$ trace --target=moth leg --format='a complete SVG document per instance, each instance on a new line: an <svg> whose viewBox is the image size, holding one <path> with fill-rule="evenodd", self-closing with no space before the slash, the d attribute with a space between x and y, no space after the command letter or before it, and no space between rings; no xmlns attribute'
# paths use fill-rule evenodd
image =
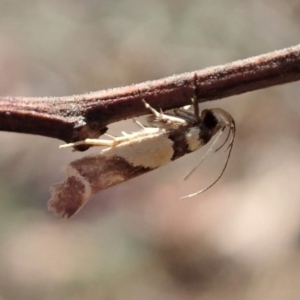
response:
<svg viewBox="0 0 300 300"><path fill-rule="evenodd" d="M108 133L104 133L105 136L109 137L114 140L116 139L116 137Z"/></svg>
<svg viewBox="0 0 300 300"><path fill-rule="evenodd" d="M163 119L165 115L164 115L162 111L160 113L152 107L143 99L142 100L146 108L150 110L155 117L159 120L159 119Z"/></svg>
<svg viewBox="0 0 300 300"><path fill-rule="evenodd" d="M194 98L191 99L194 109L194 116L198 124L199 123L201 122L199 107L199 105L196 99Z"/></svg>
<svg viewBox="0 0 300 300"><path fill-rule="evenodd" d="M132 119L134 123L138 125L138 127L139 127L143 130L145 130L146 127L137 120L134 118Z"/></svg>
<svg viewBox="0 0 300 300"><path fill-rule="evenodd" d="M187 109L191 106L187 106L188 108L185 107L173 110L174 114L180 117L185 119L190 122L194 122L196 121L197 123L201 122L200 117L199 110L199 106L197 101L193 98L192 97L191 101L193 105L194 111L192 112Z"/></svg>
<svg viewBox="0 0 300 300"><path fill-rule="evenodd" d="M182 126L187 125L187 121L183 118L176 117L169 115L163 113L162 111L160 112L157 111L153 108L144 100L143 101L144 103L146 108L150 110L153 114L153 115L147 118L147 120L150 126L153 126L167 128L177 128L178 126Z"/></svg>
<svg viewBox="0 0 300 300"><path fill-rule="evenodd" d="M183 108L178 108L180 109L175 109L173 110L174 114L175 115L179 117L183 118L189 121L190 122L194 122L195 120L195 114L190 111L187 110Z"/></svg>
<svg viewBox="0 0 300 300"><path fill-rule="evenodd" d="M115 146L116 142L117 142L115 138L113 140L95 139L87 139L80 141L78 141L73 143L63 144L65 145L60 145L59 148L64 148L77 146L81 145L94 146L102 146L111 147Z"/></svg>

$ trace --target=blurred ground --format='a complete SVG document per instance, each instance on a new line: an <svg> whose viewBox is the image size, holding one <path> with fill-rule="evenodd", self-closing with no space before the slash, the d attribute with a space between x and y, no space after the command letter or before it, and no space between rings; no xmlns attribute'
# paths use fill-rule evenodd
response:
<svg viewBox="0 0 300 300"><path fill-rule="evenodd" d="M63 178L60 169L70 161L84 154L58 149L59 141L41 137L0 132L1 149L0 162L0 299L123 299L205 300L216 299L299 299L300 253L299 249L300 217L300 120L299 83L294 83L208 103L207 107L222 107L231 113L237 124L237 138L228 168L220 182L205 194L182 202L179 197L203 188L215 179L225 159L222 154L212 156L187 182L181 181L185 174L201 157L203 152L193 154L161 169L98 194L79 214L69 221L58 220L45 210L49 186ZM5 96L64 96L131 84L229 62L298 44L300 25L299 13L300 3L295 0L242 1L234 0L198 1L156 1L142 2L135 0L111 1L41 1L1 0L0 5L0 95ZM134 125L128 123L111 127L111 133L118 133L125 128L132 129Z"/></svg>

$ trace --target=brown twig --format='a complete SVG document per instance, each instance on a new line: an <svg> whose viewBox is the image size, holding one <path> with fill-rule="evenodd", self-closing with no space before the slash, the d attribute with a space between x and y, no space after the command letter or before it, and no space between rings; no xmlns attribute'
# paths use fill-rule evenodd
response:
<svg viewBox="0 0 300 300"><path fill-rule="evenodd" d="M139 84L81 95L65 97L41 98L8 97L0 98L0 130L14 132L36 134L60 139L68 142L72 142L89 138L94 138L104 133L108 124L148 113L141 99L145 99L150 105L156 108L166 109L177 108L191 103L192 96L200 102L223 98L284 83L300 80L300 45L286 49L216 67L213 67L198 71L176 75L158 80L146 82Z"/></svg>

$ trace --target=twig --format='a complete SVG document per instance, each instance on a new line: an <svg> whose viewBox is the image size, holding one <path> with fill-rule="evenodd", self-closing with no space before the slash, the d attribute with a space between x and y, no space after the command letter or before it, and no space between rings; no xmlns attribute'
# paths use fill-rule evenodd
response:
<svg viewBox="0 0 300 300"><path fill-rule="evenodd" d="M80 95L65 97L40 98L6 97L0 98L0 130L14 132L36 134L60 139L69 142L98 137L107 130L106 126L111 123L149 113L142 102L142 98L153 107L159 109L166 109L177 108L191 103L191 98L196 98L199 103L210 100L219 99L251 91L298 80L300 79L300 45L292 47L228 64L193 72L176 75L158 80L145 82L139 84Z"/></svg>

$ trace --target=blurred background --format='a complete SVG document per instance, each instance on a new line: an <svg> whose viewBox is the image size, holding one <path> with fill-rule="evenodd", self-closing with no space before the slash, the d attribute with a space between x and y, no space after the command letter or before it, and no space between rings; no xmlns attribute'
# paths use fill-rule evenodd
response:
<svg viewBox="0 0 300 300"><path fill-rule="evenodd" d="M236 119L237 135L231 159L225 174L218 184L202 195L183 201L180 197L204 188L217 177L225 161L225 152L213 155L185 182L182 178L201 158L205 151L199 151L153 172L99 193L72 220L59 220L47 211L46 203L49 198L49 187L64 178L61 168L71 161L88 153L72 153L71 149L59 150L60 141L44 137L1 132L0 167L0 299L110 299L163 299L167 300L222 299L300 299L300 104L299 100L300 86L297 82L204 104L201 108L220 107L226 110ZM230 62L299 44L300 4L297 0L240 1L236 0L195 1L161 0L151 1L123 0L98 1L0 0L0 96L65 96L132 84ZM118 135L121 130L137 130L132 121L112 125L109 132Z"/></svg>

